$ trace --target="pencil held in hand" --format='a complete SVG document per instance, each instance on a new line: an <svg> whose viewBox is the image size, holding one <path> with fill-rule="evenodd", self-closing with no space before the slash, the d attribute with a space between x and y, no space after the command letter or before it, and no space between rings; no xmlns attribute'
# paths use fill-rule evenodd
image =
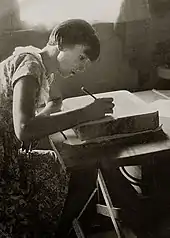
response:
<svg viewBox="0 0 170 238"><path fill-rule="evenodd" d="M88 110L88 115L92 116L91 117L91 120L97 120L102 118L106 116L106 114L111 114L113 113L113 109L114 105L113 102L113 98L99 98L97 99L92 103L87 106Z"/></svg>
<svg viewBox="0 0 170 238"><path fill-rule="evenodd" d="M93 94L83 87L81 87L81 89L85 94L89 95L94 99L96 100L97 99Z"/></svg>
<svg viewBox="0 0 170 238"><path fill-rule="evenodd" d="M92 97L94 100L95 98L94 102L91 103L85 106L85 109L88 120L98 120L105 117L107 113L108 114L112 114L113 112L114 103L113 102L113 98L109 97L105 98L107 97L101 98L97 98L87 90L83 87L82 86L81 90Z"/></svg>

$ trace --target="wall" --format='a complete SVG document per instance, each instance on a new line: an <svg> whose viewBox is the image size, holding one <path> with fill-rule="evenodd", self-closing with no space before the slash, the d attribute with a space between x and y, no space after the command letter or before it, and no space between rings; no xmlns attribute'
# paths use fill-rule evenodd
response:
<svg viewBox="0 0 170 238"><path fill-rule="evenodd" d="M17 0L0 0L0 34L2 34L2 32L12 30L19 29L21 27L20 20L20 15L19 6Z"/></svg>
<svg viewBox="0 0 170 238"><path fill-rule="evenodd" d="M105 22L101 22L94 25L101 41L101 53L100 60L96 63L84 73L80 74L68 79L64 79L57 75L57 82L53 86L52 94L56 94L55 87L60 87L64 97L68 97L82 94L79 88L83 85L93 92L100 92L113 90L126 89L132 91L150 89L154 87L158 79L157 77L156 70L152 64L152 59L157 43L170 38L170 2L163 0L149 0L151 16L146 19L141 18L137 20L122 22L116 24ZM49 32L45 29L41 31L35 30L23 30L6 33L0 36L0 60L2 60L12 53L13 49L18 45L33 45L42 48L45 44L48 38Z"/></svg>
<svg viewBox="0 0 170 238"><path fill-rule="evenodd" d="M0 61L4 60L7 57L12 53L15 47L19 46L34 45L35 47L39 47L41 48L45 45L48 38L49 33L48 32L44 32L33 30L20 30L16 31L6 32L1 35L0 36Z"/></svg>
<svg viewBox="0 0 170 238"><path fill-rule="evenodd" d="M71 78L65 79L61 78L58 74L58 83L60 86L64 96L65 97L76 95L80 94L80 86L83 85L87 86L91 91L96 92L100 92L104 91L115 90L124 88L135 89L138 83L137 80L137 71L131 68L127 60L123 57L122 52L122 44L120 40L116 35L114 31L114 25L111 23L98 23L95 27L98 33L99 37L101 41L101 55L99 61L95 63L84 73L79 74ZM7 33L0 37L0 59L2 60L12 53L13 49L17 46L29 45L31 44L38 47L42 48L45 44L49 34L48 32L40 31L35 31L19 31L11 33Z"/></svg>
<svg viewBox="0 0 170 238"><path fill-rule="evenodd" d="M126 58L124 58L122 53L123 51L122 44L120 40L117 36L114 31L114 25L110 23L102 23L95 25L97 31L100 39L101 45L101 52L99 61L95 63L87 70L83 73L79 73L70 80L70 78L66 79L59 78L59 83L63 90L63 94L69 96L77 95L81 95L82 93L80 89L82 85L86 86L90 91L95 92L101 92L105 91L116 90L124 88L132 90L136 89L138 86L137 70L131 68ZM68 86L69 91L66 90Z"/></svg>

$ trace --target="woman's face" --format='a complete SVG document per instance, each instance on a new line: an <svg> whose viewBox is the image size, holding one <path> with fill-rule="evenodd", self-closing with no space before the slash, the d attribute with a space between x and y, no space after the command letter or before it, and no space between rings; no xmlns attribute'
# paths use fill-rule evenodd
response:
<svg viewBox="0 0 170 238"><path fill-rule="evenodd" d="M58 71L63 77L67 77L75 75L78 71L84 71L87 65L87 63L90 64L90 61L84 52L86 48L86 46L80 45L76 45L73 47L64 48L62 51L61 49L57 57L57 58L59 65Z"/></svg>

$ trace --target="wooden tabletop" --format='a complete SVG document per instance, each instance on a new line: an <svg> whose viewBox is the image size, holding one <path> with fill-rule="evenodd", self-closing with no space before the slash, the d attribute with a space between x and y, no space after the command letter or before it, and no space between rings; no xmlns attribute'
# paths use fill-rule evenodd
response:
<svg viewBox="0 0 170 238"><path fill-rule="evenodd" d="M149 160L156 159L168 158L170 155L170 117L160 116L160 124L162 124L162 130L141 135L137 135L130 137L117 139L105 142L85 144L85 143L72 145L67 138L66 140L61 133L52 134L51 138L54 143L56 148L64 162L67 168L72 170L94 165L98 166L101 161L110 162L107 164L113 163L118 166L133 165L143 164L148 163ZM152 91L144 91L135 93L138 97L148 103L156 101L154 100L164 99L162 95L159 95ZM75 136L73 130L68 130L64 132L66 136L71 138ZM165 90L166 95L170 96L170 91Z"/></svg>

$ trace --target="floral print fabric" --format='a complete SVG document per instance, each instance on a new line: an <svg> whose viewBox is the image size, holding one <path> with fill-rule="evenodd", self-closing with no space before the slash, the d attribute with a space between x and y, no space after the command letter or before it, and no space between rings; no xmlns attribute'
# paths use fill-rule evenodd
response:
<svg viewBox="0 0 170 238"><path fill-rule="evenodd" d="M57 228L58 219L62 211L67 194L69 178L69 174L61 170L55 152L48 150L33 150L29 155L19 149L21 145L17 139L14 132L12 116L12 97L13 83L18 79L19 75L28 74L35 76L38 81L37 97L38 99L41 88L42 76L44 72L42 67L34 57L26 54L15 56L16 57L11 56L5 61L0 64L0 237L14 238L55 237L55 231ZM16 65L18 63L20 70Z"/></svg>

